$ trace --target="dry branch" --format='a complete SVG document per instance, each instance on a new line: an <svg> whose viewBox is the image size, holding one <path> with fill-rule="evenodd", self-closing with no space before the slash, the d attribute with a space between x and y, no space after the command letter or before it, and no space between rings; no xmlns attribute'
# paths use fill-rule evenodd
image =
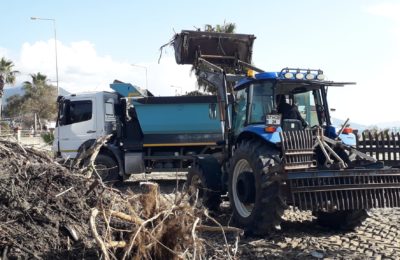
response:
<svg viewBox="0 0 400 260"><path fill-rule="evenodd" d="M221 226L212 226L204 225L200 225L196 227L196 231L203 232L222 232L222 231L226 233L229 232L240 234L242 234L244 231L241 229L233 227Z"/></svg>
<svg viewBox="0 0 400 260"><path fill-rule="evenodd" d="M91 211L90 221L90 225L92 233L98 245L99 245L104 257L106 260L110 260L109 254L108 254L106 245L105 244L99 235L97 231L96 224L96 218L99 212L98 209L94 208Z"/></svg>

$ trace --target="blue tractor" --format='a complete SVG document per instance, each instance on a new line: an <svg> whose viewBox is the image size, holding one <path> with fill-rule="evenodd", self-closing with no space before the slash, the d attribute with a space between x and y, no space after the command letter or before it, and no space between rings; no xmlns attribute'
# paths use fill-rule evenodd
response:
<svg viewBox="0 0 400 260"><path fill-rule="evenodd" d="M327 81L322 70L284 68L277 72L266 72L251 65L252 47L255 37L251 35L192 31L184 31L176 35L172 43L175 49L176 60L178 64L192 64L201 79L216 87L223 139L217 142L223 147L223 153L198 155L188 174L187 184L194 199L212 210L218 208L221 202L221 196L227 193L233 213L235 224L254 234L265 234L278 227L285 209L289 204L301 210L311 210L321 225L344 229L352 229L361 224L366 217L368 208L400 207L400 171L386 167L375 159L354 149L355 143L355 136L349 128L342 128L338 133L332 125L327 98L328 88L355 83Z"/></svg>

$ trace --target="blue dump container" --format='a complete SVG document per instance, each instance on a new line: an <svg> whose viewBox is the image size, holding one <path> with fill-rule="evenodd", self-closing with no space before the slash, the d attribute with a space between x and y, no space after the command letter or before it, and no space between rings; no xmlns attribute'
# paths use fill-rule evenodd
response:
<svg viewBox="0 0 400 260"><path fill-rule="evenodd" d="M128 102L135 110L142 131L144 136L144 146L154 146L197 145L214 144L219 141L223 140L218 104L216 96L179 96L163 97L145 96L144 91L137 87L124 83L118 82L111 84L111 88L115 90L121 95L128 98Z"/></svg>
<svg viewBox="0 0 400 260"><path fill-rule="evenodd" d="M217 100L215 96L178 96L174 97L158 97L130 98L130 103L135 108L137 115L144 137L144 146L170 146L213 145L217 142L223 139L220 120L219 119L219 110L217 104Z"/></svg>
<svg viewBox="0 0 400 260"><path fill-rule="evenodd" d="M217 133L221 132L221 127L219 119L219 109L218 109L215 96L196 96L192 97L184 96L178 96L176 97L150 97L138 99L131 99L130 102L135 108L144 134L171 134L194 133Z"/></svg>

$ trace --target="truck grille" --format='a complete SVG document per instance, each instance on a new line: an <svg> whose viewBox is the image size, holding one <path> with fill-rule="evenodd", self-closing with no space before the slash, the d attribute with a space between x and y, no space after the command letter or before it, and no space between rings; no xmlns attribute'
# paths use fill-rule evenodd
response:
<svg viewBox="0 0 400 260"><path fill-rule="evenodd" d="M293 130L291 131L284 131L280 133L283 155L284 169L286 170L307 169L315 167L316 163L314 159L314 151L313 147L314 143L313 135L311 130Z"/></svg>
<svg viewBox="0 0 400 260"><path fill-rule="evenodd" d="M392 170L374 170L373 173L365 171L363 172L356 170L357 174L346 175L342 173L335 176L327 177L309 177L305 178L299 177L289 178L289 182L292 202L297 207L302 210L348 210L393 207L400 207L400 172Z"/></svg>

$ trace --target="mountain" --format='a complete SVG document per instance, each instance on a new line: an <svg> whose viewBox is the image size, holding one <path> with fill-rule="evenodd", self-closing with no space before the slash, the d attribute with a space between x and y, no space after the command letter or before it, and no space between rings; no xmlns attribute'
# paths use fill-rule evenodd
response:
<svg viewBox="0 0 400 260"><path fill-rule="evenodd" d="M350 120L348 123L348 125L349 123L351 128L356 129L360 132L364 131L365 129L369 128L368 126L357 123ZM331 120L333 125L340 127L344 124L345 120L336 118L333 118L332 116Z"/></svg>
<svg viewBox="0 0 400 260"><path fill-rule="evenodd" d="M2 106L6 106L7 104L7 99L12 96L15 95L20 95L20 96L24 95L25 91L23 87L23 85L16 85L14 86L8 86L4 88L4 93L2 101ZM64 89L60 87L59 89L59 93L62 97L63 96L70 94L69 92Z"/></svg>
<svg viewBox="0 0 400 260"><path fill-rule="evenodd" d="M398 121L384 122L370 125L366 125L360 124L353 122L350 119L349 125L350 123L350 127L354 129L358 129L360 133L366 129L378 128L380 130L388 129L394 132L400 132L400 121ZM332 120L332 124L339 127L346 121L341 119L335 118L331 118Z"/></svg>
<svg viewBox="0 0 400 260"><path fill-rule="evenodd" d="M2 106L6 106L7 104L7 99L12 96L15 95L20 95L20 96L24 95L25 91L22 85L18 85L14 86L8 86L4 88L4 92L2 100Z"/></svg>

